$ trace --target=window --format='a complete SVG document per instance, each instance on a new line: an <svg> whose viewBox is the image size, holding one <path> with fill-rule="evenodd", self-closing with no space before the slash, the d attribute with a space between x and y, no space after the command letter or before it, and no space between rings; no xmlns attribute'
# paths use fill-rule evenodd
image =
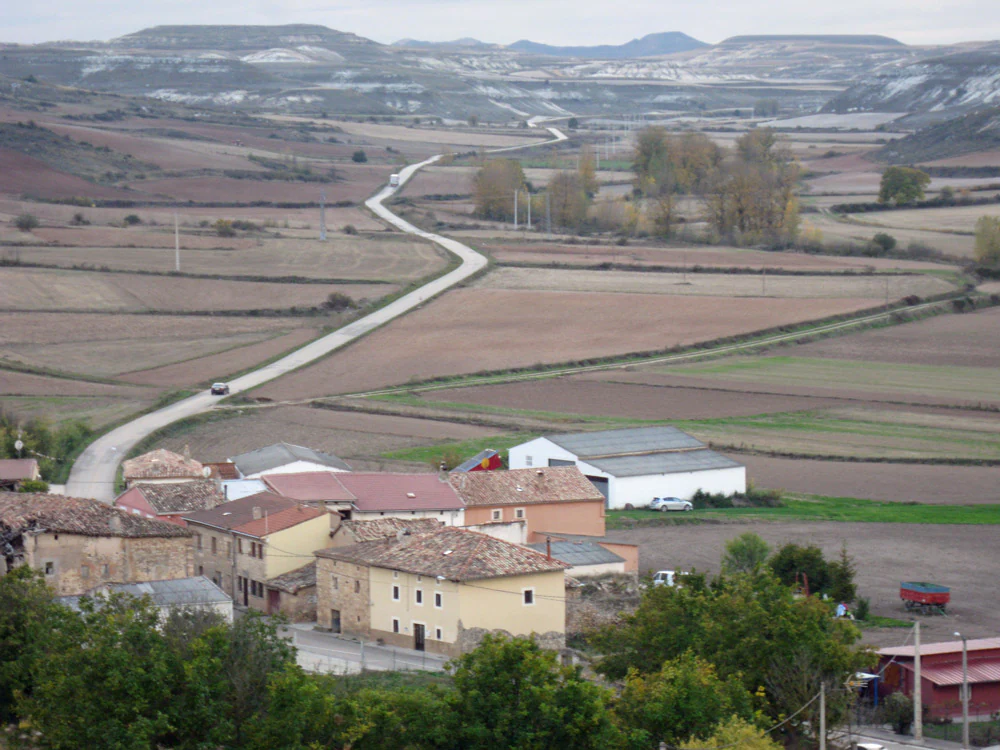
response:
<svg viewBox="0 0 1000 750"><path fill-rule="evenodd" d="M213 556L217 554L217 541L216 537L213 536L211 539L211 552Z"/></svg>
<svg viewBox="0 0 1000 750"><path fill-rule="evenodd" d="M421 575L417 575L416 577L416 581L418 582L422 582L422 577Z"/></svg>
<svg viewBox="0 0 1000 750"><path fill-rule="evenodd" d="M263 553L264 546L263 543L258 543L257 546L257 557L262 560L264 556Z"/></svg>
<svg viewBox="0 0 1000 750"><path fill-rule="evenodd" d="M415 602L418 606L423 604L423 594L422 589L415 589Z"/></svg>
<svg viewBox="0 0 1000 750"><path fill-rule="evenodd" d="M521 520L525 518L525 508L516 508L514 512L515 519Z"/></svg>
<svg viewBox="0 0 1000 750"><path fill-rule="evenodd" d="M525 459L525 466L528 467L532 467L533 465L533 460L532 456L526 454Z"/></svg>
<svg viewBox="0 0 1000 750"><path fill-rule="evenodd" d="M434 597L434 606L439 609L443 607L443 595L439 592L435 592Z"/></svg>
<svg viewBox="0 0 1000 750"><path fill-rule="evenodd" d="M203 542L201 534L196 534L196 540L197 548L199 551L203 549Z"/></svg>
<svg viewBox="0 0 1000 750"><path fill-rule="evenodd" d="M252 580L250 581L251 587L251 594L255 597L259 598L263 597L264 593L264 588L263 583Z"/></svg>
<svg viewBox="0 0 1000 750"><path fill-rule="evenodd" d="M203 576L204 574L204 570L203 566L199 565L198 568L198 574L199 576Z"/></svg>
<svg viewBox="0 0 1000 750"><path fill-rule="evenodd" d="M82 565L80 571L81 578L89 578L90 573L90 569L88 565Z"/></svg>
<svg viewBox="0 0 1000 750"><path fill-rule="evenodd" d="M435 629L435 639L438 640L442 640L443 636L442 629L439 627Z"/></svg>
<svg viewBox="0 0 1000 750"><path fill-rule="evenodd" d="M256 557L256 548L257 546L255 542L251 542L251 544L250 553L251 557Z"/></svg>
<svg viewBox="0 0 1000 750"><path fill-rule="evenodd" d="M133 508L132 511L133 514L137 515L141 515L141 513L139 509L135 508Z"/></svg>
<svg viewBox="0 0 1000 750"><path fill-rule="evenodd" d="M392 587L392 601L400 601L400 588L397 584Z"/></svg>
<svg viewBox="0 0 1000 750"><path fill-rule="evenodd" d="M53 575L55 571L55 565L53 561L48 561L44 563L44 575Z"/></svg>
<svg viewBox="0 0 1000 750"><path fill-rule="evenodd" d="M102 566L102 575L107 578L110 574L110 567L107 563Z"/></svg>
<svg viewBox="0 0 1000 750"><path fill-rule="evenodd" d="M332 586L333 590L339 590L339 580L336 576L332 576Z"/></svg>
<svg viewBox="0 0 1000 750"><path fill-rule="evenodd" d="M392 618L392 632L398 634L400 631L400 623L398 618Z"/></svg>
<svg viewBox="0 0 1000 750"><path fill-rule="evenodd" d="M491 521L502 521L502 509L494 509L491 513Z"/></svg>
<svg viewBox="0 0 1000 750"><path fill-rule="evenodd" d="M354 587L354 593L359 594L361 590L360 581L361 580L355 580Z"/></svg>
<svg viewBox="0 0 1000 750"><path fill-rule="evenodd" d="M231 557L232 553L232 542L227 540L226 545L226 555L227 557Z"/></svg>
<svg viewBox="0 0 1000 750"><path fill-rule="evenodd" d="M242 539L240 538L238 539L237 540L237 550L239 554L243 554L243 550Z"/></svg>
<svg viewBox="0 0 1000 750"><path fill-rule="evenodd" d="M523 590L523 604L526 606L534 605L535 601L535 593L533 588L528 588Z"/></svg>
<svg viewBox="0 0 1000 750"><path fill-rule="evenodd" d="M398 579L399 575L399 572L397 571L393 571L393 577L394 579Z"/></svg>

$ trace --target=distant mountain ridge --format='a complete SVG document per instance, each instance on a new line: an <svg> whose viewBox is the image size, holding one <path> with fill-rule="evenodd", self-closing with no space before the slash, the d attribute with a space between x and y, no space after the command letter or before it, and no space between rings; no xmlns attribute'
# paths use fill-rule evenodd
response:
<svg viewBox="0 0 1000 750"><path fill-rule="evenodd" d="M650 34L644 37L619 45L577 46L554 46L523 40L508 45L508 49L530 54L567 57L614 59L623 59L664 55L699 49L710 46L682 32L675 31Z"/></svg>
<svg viewBox="0 0 1000 750"><path fill-rule="evenodd" d="M477 39L469 37L448 41L438 42L419 40L410 38L402 39L392 43L392 47L402 47L428 49L445 49L449 50L472 49L494 49L500 46L498 45L481 41Z"/></svg>
<svg viewBox="0 0 1000 750"><path fill-rule="evenodd" d="M111 40L111 46L133 49L237 50L250 51L301 45L314 45L326 47L338 47L349 46L375 48L382 47L378 43L351 33L337 31L321 25L305 24L290 24L286 25L249 26L231 25L167 25L148 28Z"/></svg>
<svg viewBox="0 0 1000 750"><path fill-rule="evenodd" d="M840 45L905 47L906 45L895 39L880 35L741 35L728 38L720 42L718 46L730 46L766 43L790 43L803 42Z"/></svg>

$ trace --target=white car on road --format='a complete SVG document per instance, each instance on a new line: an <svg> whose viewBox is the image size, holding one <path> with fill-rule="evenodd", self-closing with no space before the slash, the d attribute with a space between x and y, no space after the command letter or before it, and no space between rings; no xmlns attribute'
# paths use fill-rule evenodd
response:
<svg viewBox="0 0 1000 750"><path fill-rule="evenodd" d="M649 509L663 512L674 511L689 511L693 510L693 504L689 501L684 500L674 497L658 497L653 499L649 506Z"/></svg>

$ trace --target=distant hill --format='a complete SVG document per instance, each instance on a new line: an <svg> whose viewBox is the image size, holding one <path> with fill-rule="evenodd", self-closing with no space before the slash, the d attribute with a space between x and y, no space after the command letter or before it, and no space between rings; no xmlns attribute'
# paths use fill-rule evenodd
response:
<svg viewBox="0 0 1000 750"><path fill-rule="evenodd" d="M356 35L331 29L321 25L299 24L268 26L208 25L169 25L152 27L114 39L110 42L113 46L131 49L148 49L167 50L171 49L233 51L249 51L305 45L333 48L350 47L382 47L378 43Z"/></svg>
<svg viewBox="0 0 1000 750"><path fill-rule="evenodd" d="M882 35L743 35L728 38L719 43L719 46L734 46L767 43L815 43L827 45L875 46L898 47L907 46L899 41Z"/></svg>
<svg viewBox="0 0 1000 750"><path fill-rule="evenodd" d="M407 38L393 42L391 46L396 47L400 47L426 49L441 49L450 50L473 49L495 49L498 45L485 42L472 38L467 37L450 41L440 42L425 41Z"/></svg>
<svg viewBox="0 0 1000 750"><path fill-rule="evenodd" d="M987 48L928 59L903 66L889 66L832 99L824 108L825 112L845 112L868 111L922 113L962 113L981 106L994 104L997 91L1000 87L1000 52Z"/></svg>
<svg viewBox="0 0 1000 750"><path fill-rule="evenodd" d="M885 146L873 155L881 161L899 164L912 164L960 156L981 151L1000 149L1000 107L994 106L974 111L965 115L921 130Z"/></svg>
<svg viewBox="0 0 1000 750"><path fill-rule="evenodd" d="M651 34L639 39L635 39L622 45L570 46L563 47L541 44L526 40L522 40L508 46L509 49L525 53L553 56L610 59L623 59L664 55L694 50L710 46L705 43L695 39L681 32L664 32Z"/></svg>

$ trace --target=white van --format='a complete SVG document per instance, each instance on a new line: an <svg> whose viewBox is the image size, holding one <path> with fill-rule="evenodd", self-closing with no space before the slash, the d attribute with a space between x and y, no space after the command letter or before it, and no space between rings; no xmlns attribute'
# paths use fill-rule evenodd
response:
<svg viewBox="0 0 1000 750"><path fill-rule="evenodd" d="M389 186L394 188L399 186L400 182L400 178L399 174L391 174L389 181Z"/></svg>

